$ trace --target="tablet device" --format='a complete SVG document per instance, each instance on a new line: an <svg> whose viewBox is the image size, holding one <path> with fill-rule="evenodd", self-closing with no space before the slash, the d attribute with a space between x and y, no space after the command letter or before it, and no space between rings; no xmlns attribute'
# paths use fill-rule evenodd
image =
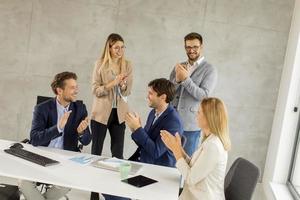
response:
<svg viewBox="0 0 300 200"><path fill-rule="evenodd" d="M137 175L139 176L135 176L127 179L125 179L121 181L127 183L136 187L143 187L148 185L151 184L158 182L158 181L155 180L141 175Z"/></svg>

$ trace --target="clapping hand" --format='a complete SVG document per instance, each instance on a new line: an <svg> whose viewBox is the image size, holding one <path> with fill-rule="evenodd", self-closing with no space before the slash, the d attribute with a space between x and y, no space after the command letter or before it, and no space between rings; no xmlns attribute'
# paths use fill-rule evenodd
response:
<svg viewBox="0 0 300 200"><path fill-rule="evenodd" d="M124 85L124 81L125 83L127 78L127 75L124 74L121 74L117 75L114 81L114 85L120 85L120 86Z"/></svg>
<svg viewBox="0 0 300 200"><path fill-rule="evenodd" d="M139 128L140 126L141 128L141 120L137 113L127 113L125 117L125 121L127 125L131 130L133 132Z"/></svg>
<svg viewBox="0 0 300 200"><path fill-rule="evenodd" d="M128 76L127 75L123 75L122 78L121 82L119 83L120 87L125 87L126 85Z"/></svg>
<svg viewBox="0 0 300 200"><path fill-rule="evenodd" d="M88 117L85 118L85 119L81 121L81 122L77 128L77 130L78 134L82 134L87 127L88 127L88 123L89 123Z"/></svg>
<svg viewBox="0 0 300 200"><path fill-rule="evenodd" d="M179 147L181 147L181 139L179 134L177 133L176 132L175 136L170 133L169 132L165 130L161 130L160 133L162 141L163 141L168 148L169 148L172 152L174 148L175 149Z"/></svg>
<svg viewBox="0 0 300 200"><path fill-rule="evenodd" d="M165 130L161 130L160 132L161 138L164 143L167 147L169 149L172 151L176 159L177 160L183 156L182 153L181 148L182 150L181 143L181 138L177 131L174 137L172 134Z"/></svg>
<svg viewBox="0 0 300 200"><path fill-rule="evenodd" d="M182 64L178 64L180 63L176 64L175 69L176 75L175 79L176 77L176 82L180 83L181 82L185 80L188 76L188 70L185 68L187 67Z"/></svg>

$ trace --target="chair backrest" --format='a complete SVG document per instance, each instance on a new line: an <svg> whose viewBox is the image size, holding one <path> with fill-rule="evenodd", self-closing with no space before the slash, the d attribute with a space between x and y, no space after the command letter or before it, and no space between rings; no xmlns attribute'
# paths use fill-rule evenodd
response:
<svg viewBox="0 0 300 200"><path fill-rule="evenodd" d="M37 100L36 105L37 105L48 100L52 98L52 97L41 96L37 96ZM30 143L30 140L27 138L26 138L22 140L21 143Z"/></svg>
<svg viewBox="0 0 300 200"><path fill-rule="evenodd" d="M260 174L260 172L257 166L256 166L250 162L243 158L239 158L234 161L225 178L224 186L225 194L225 199L228 200L251 200L253 194Z"/></svg>
<svg viewBox="0 0 300 200"><path fill-rule="evenodd" d="M41 96L37 96L37 104L36 102L37 105L52 98L52 97Z"/></svg>

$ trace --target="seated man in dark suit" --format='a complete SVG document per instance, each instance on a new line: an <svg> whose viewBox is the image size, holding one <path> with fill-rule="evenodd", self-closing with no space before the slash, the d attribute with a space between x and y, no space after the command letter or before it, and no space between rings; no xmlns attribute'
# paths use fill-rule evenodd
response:
<svg viewBox="0 0 300 200"><path fill-rule="evenodd" d="M138 146L138 148L135 153L131 156L130 160L134 160L146 163L174 167L176 161L173 154L168 149L162 141L160 135L160 130L166 130L175 135L176 131L181 135L183 132L183 127L182 122L176 110L169 103L173 100L175 93L175 88L173 83L166 79L162 78L160 79L156 79L152 81L148 84L148 93L147 97L148 101L148 105L153 108L149 114L146 124L142 129L140 117L135 113L128 113L125 120L127 125L129 126L132 131L132 138Z"/></svg>
<svg viewBox="0 0 300 200"><path fill-rule="evenodd" d="M160 130L167 130L174 135L177 131L181 136L183 132L183 126L180 118L177 112L170 103L174 97L175 93L175 87L173 83L166 79L162 78L151 81L148 85L148 93L147 97L149 106L154 109L150 111L145 127L142 129L140 117L135 113L128 113L125 118L125 122L132 132L132 138L138 146L136 152L128 159L130 160L153 164L174 167L176 162L176 160L172 153L165 145L162 141L160 135ZM104 194L105 200L129 200L128 198L120 197Z"/></svg>
<svg viewBox="0 0 300 200"><path fill-rule="evenodd" d="M88 145L92 139L88 125L87 111L85 106L82 101L76 101L76 97L78 92L77 79L77 74L70 72L63 72L56 75L51 85L52 89L56 96L56 97L48 100L35 106L30 135L30 143L35 146L43 146L73 151L79 151L78 146L78 141L84 145ZM20 181L20 188L27 200L54 199L58 199L65 195L70 189L57 186L54 186L42 194L36 189L35 183L27 181Z"/></svg>

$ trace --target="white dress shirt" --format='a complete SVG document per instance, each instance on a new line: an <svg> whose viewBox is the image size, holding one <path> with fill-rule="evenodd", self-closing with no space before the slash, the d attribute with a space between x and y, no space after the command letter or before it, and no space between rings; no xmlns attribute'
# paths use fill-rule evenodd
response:
<svg viewBox="0 0 300 200"><path fill-rule="evenodd" d="M200 67L200 65L204 60L204 56L200 57L199 57L197 61L192 64L194 65L191 65L187 60L187 69L189 73L189 76L191 76L191 75L195 70L199 65Z"/></svg>
<svg viewBox="0 0 300 200"><path fill-rule="evenodd" d="M59 128L59 122L62 117L63 117L64 113L68 112L70 104L69 104L65 107L59 103L57 99L56 100L57 116L57 128L59 133L62 133L62 135L56 138L51 140L48 146L49 147L54 148L63 149L64 141L64 128L62 129Z"/></svg>
<svg viewBox="0 0 300 200"><path fill-rule="evenodd" d="M182 175L185 181L184 185L183 190L179 198L181 200L225 200L224 191L224 181L228 155L226 150L225 150L221 141L215 134L211 134L199 147L194 153L191 158L182 158L177 161L176 166Z"/></svg>

